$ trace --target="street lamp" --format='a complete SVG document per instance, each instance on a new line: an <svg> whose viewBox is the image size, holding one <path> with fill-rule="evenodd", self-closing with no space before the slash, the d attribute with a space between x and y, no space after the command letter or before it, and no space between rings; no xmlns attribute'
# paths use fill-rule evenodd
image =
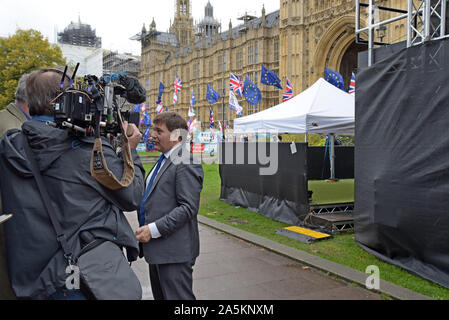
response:
<svg viewBox="0 0 449 320"><path fill-rule="evenodd" d="M386 35L386 29L387 29L385 25L380 25L380 26L376 28L376 32L378 33L378 37L380 38L380 42L383 42L383 39Z"/></svg>

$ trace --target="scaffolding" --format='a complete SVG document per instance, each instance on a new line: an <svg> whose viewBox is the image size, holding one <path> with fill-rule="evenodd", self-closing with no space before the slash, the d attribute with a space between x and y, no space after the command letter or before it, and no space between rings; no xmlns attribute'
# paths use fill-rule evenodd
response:
<svg viewBox="0 0 449 320"><path fill-rule="evenodd" d="M449 0L408 0L407 8L395 8L375 5L376 0L364 0L369 2L367 3L356 0L356 43L368 44L368 66L371 66L373 62L373 51L375 45L387 45L390 43L378 42L374 41L374 31L385 32L388 26L394 22L406 19L407 27L407 47L414 46L432 40L437 40L448 37ZM391 18L382 20L380 12L390 12L397 15ZM367 8L368 12L366 22L366 27L361 28L361 18ZM368 33L368 39L362 39L362 34Z"/></svg>
<svg viewBox="0 0 449 320"><path fill-rule="evenodd" d="M101 37L97 37L95 29L92 29L90 25L81 23L80 19L77 23L72 22L64 31L57 34L58 38L58 43L71 45L78 46L98 48L101 48L102 44Z"/></svg>

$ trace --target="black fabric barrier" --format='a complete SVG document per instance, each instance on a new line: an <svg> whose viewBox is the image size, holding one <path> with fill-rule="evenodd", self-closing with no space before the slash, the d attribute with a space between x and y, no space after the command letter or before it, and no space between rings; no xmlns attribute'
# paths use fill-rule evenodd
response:
<svg viewBox="0 0 449 320"><path fill-rule="evenodd" d="M308 180L324 180L329 178L330 176L329 147L327 153L325 151L325 147L315 147L309 146L307 152L307 172ZM335 177L339 179L354 179L354 146L335 146Z"/></svg>
<svg viewBox="0 0 449 320"><path fill-rule="evenodd" d="M427 279L449 288L449 140L448 136L449 118L449 39L433 42L403 50L357 74L356 111L355 184L355 226L356 240L360 246L383 260L401 267Z"/></svg>
<svg viewBox="0 0 449 320"><path fill-rule="evenodd" d="M220 148L220 157L221 199L233 205L245 207L277 221L296 225L305 218L308 212L308 207L306 161L307 145L303 143L296 143L297 153L291 154L290 143L283 143L277 144L278 150L278 156L273 158L277 160L277 170L274 175L260 175L260 169L270 165L263 165L257 155L260 146L256 143L221 143ZM274 144L265 144L268 157L274 149ZM236 160L243 153L241 164ZM231 152L234 157L229 157Z"/></svg>

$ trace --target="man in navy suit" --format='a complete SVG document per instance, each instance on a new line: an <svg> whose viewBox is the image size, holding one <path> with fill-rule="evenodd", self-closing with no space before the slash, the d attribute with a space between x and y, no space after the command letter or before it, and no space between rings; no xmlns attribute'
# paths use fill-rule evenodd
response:
<svg viewBox="0 0 449 320"><path fill-rule="evenodd" d="M147 177L145 196L138 211L140 228L136 232L137 240L142 244L145 260L149 263L151 286L155 300L196 300L193 291L193 268L196 259L199 255L199 237L197 216L203 184L204 173L201 164L193 164L193 157L186 148L184 143L187 135L187 123L178 113L166 112L158 115L154 120L154 129L151 137L155 144L155 149L161 152L161 157Z"/></svg>

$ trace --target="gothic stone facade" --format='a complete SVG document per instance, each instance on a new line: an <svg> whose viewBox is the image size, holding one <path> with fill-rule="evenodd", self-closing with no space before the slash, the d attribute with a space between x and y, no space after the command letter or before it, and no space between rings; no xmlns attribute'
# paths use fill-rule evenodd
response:
<svg viewBox="0 0 449 320"><path fill-rule="evenodd" d="M206 100L206 88L208 83L224 97L212 106L216 121L225 119L231 125L236 113L228 109L229 93L229 76L231 72L240 76L244 80L246 75L261 89L263 98L259 106L252 106L239 96L239 102L244 109L243 114L248 115L271 107L281 102L283 91L260 83L260 73L262 63L281 77L283 87L287 76L294 86L294 93L298 94L310 86L323 75L326 66L344 75L346 88L348 88L351 74L357 66L357 53L362 50L367 50L366 46L355 43L355 0L280 0L280 10L266 14L263 8L260 17L244 16L242 24L233 27L230 22L227 31L221 32L215 27L214 34L195 33L189 0L177 0L176 16L168 33L158 32L154 20L148 32L144 27L138 38L142 44L142 68L140 79L147 89L147 104L150 114L154 116L160 80L166 87L162 100L165 107L179 112L187 118L192 91L196 98L195 109L204 129L208 127L209 109L210 105ZM405 21L397 23L387 30L384 40L397 42L405 39ZM177 104L173 105L173 84L175 76L179 76L184 84ZM379 1L378 5L406 9L406 0ZM363 28L367 15L363 14L361 24ZM389 17L382 13L382 18Z"/></svg>

